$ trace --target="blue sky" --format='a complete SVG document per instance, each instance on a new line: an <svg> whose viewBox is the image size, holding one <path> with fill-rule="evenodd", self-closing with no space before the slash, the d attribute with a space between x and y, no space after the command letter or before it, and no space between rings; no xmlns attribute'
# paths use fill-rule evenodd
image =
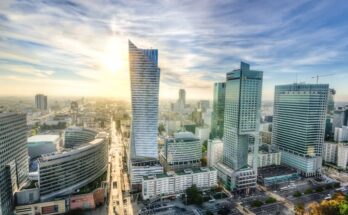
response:
<svg viewBox="0 0 348 215"><path fill-rule="evenodd" d="M107 96L129 99L129 81L127 39L131 40L140 48L159 48L159 62L161 69L161 77L160 94L162 98L176 98L180 88L186 88L188 98L212 98L212 87L214 82L224 80L226 73L238 67L241 60L251 64L251 68L264 71L263 100L273 100L274 85L292 83L297 80L310 83L315 81L312 77L316 75L334 74L319 79L319 83L328 83L337 90L336 101L348 101L347 83L348 79L348 5L346 1L213 1L207 0L197 1L175 0L129 1L43 0L23 0L13 1L1 0L0 8L0 95L31 95L40 92L50 95Z"/></svg>

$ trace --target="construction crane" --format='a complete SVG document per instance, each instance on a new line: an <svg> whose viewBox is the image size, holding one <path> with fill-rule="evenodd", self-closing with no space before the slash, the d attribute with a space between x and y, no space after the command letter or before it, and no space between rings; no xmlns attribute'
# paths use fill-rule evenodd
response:
<svg viewBox="0 0 348 215"><path fill-rule="evenodd" d="M312 78L316 78L316 84L318 84L319 78L319 77L323 77L332 76L336 74L330 74L320 75L316 74L318 75L312 77Z"/></svg>

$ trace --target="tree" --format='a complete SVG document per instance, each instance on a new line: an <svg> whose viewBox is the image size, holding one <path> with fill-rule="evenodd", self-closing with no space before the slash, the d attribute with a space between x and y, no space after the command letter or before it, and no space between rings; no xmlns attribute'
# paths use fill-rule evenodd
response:
<svg viewBox="0 0 348 215"><path fill-rule="evenodd" d="M203 202L203 197L201 193L198 189L196 185L192 185L191 187L187 188L186 193L187 197L186 197L187 199L187 203L190 204L194 204L201 205Z"/></svg>
<svg viewBox="0 0 348 215"><path fill-rule="evenodd" d="M304 215L305 209L304 204L302 203L300 203L296 205L294 211L295 209L295 215Z"/></svg>
<svg viewBox="0 0 348 215"><path fill-rule="evenodd" d="M201 159L201 163L202 167L208 166L207 165L207 158L206 157L202 157Z"/></svg>
<svg viewBox="0 0 348 215"><path fill-rule="evenodd" d="M259 207L263 205L263 202L262 202L258 200L254 200L251 204L252 207Z"/></svg>
<svg viewBox="0 0 348 215"><path fill-rule="evenodd" d="M323 188L321 187L317 187L316 190L316 192L322 192L323 190Z"/></svg>
<svg viewBox="0 0 348 215"><path fill-rule="evenodd" d="M160 123L158 127L158 132L161 134L166 131L165 127L163 123Z"/></svg>
<svg viewBox="0 0 348 215"><path fill-rule="evenodd" d="M309 194L313 193L313 190L310 188L309 188L303 193L305 194Z"/></svg>
<svg viewBox="0 0 348 215"><path fill-rule="evenodd" d="M293 195L294 197L298 197L302 196L302 193L298 191L296 191Z"/></svg>
<svg viewBox="0 0 348 215"><path fill-rule="evenodd" d="M202 145L202 153L208 152L207 151L207 142L209 141L205 140Z"/></svg>
<svg viewBox="0 0 348 215"><path fill-rule="evenodd" d="M270 197L266 199L265 203L268 204L274 203L278 200L274 199L276 198Z"/></svg>

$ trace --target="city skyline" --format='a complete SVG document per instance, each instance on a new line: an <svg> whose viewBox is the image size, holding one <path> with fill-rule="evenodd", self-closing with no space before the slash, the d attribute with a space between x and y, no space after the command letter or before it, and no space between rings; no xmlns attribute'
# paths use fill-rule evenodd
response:
<svg viewBox="0 0 348 215"><path fill-rule="evenodd" d="M348 6L340 2L270 2L263 4L256 2L242 2L228 3L204 1L199 4L192 2L181 4L172 1L152 3L136 2L106 2L102 4L79 1L55 1L31 3L27 2L3 1L0 4L0 25L2 29L0 33L0 80L2 84L0 96L6 95L25 96L33 95L40 92L49 96L98 96L130 99L130 78L128 72L127 39L135 40L141 47L149 48L154 47L158 48L160 55L159 66L162 70L160 98L177 99L177 91L182 88L186 90L188 99L208 97L212 101L214 82L223 82L225 74L237 68L240 60L250 63L255 69L265 71L263 96L263 100L273 100L274 89L275 85L297 82L315 83L314 75L334 75L319 78L319 83L326 83L337 90L335 101L348 101L348 95L344 88L344 81L348 76L348 66L344 60L348 54L346 47L348 42L345 38L347 22L343 14Z"/></svg>

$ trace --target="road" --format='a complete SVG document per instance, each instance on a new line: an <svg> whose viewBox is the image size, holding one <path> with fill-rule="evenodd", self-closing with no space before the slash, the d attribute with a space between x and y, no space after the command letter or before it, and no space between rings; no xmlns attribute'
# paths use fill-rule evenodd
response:
<svg viewBox="0 0 348 215"><path fill-rule="evenodd" d="M259 189L263 191L268 195L274 198L279 202L285 203L284 204L285 206L291 210L294 210L294 204L292 202L285 198L281 196L276 193L269 191L266 187L259 185L257 185Z"/></svg>
<svg viewBox="0 0 348 215"><path fill-rule="evenodd" d="M112 121L111 126L111 136L110 157L111 164L110 185L110 191L109 210L108 214L111 215L117 214L122 215L132 215L133 212L130 195L129 194L129 184L127 174L123 172L123 163L122 156L124 148L122 142L121 136L117 133L115 125L115 121Z"/></svg>

